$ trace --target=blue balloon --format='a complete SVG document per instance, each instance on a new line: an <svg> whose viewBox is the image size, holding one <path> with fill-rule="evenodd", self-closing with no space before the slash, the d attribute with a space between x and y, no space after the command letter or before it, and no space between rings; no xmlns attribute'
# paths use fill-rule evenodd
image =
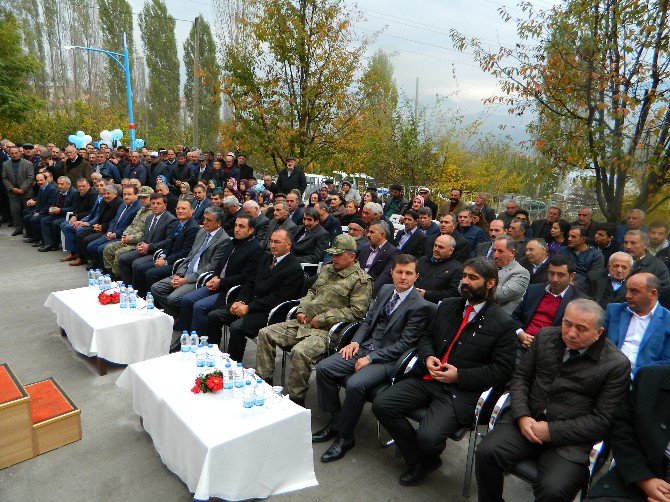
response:
<svg viewBox="0 0 670 502"><path fill-rule="evenodd" d="M84 131L79 130L79 131L76 132L76 136L80 137L84 137L85 135Z"/></svg>
<svg viewBox="0 0 670 502"><path fill-rule="evenodd" d="M68 136L68 141L76 146L77 144L77 140L79 138L75 135L72 134Z"/></svg>
<svg viewBox="0 0 670 502"><path fill-rule="evenodd" d="M140 148L144 147L144 143L145 144L143 139L136 139L135 142L135 148Z"/></svg>
<svg viewBox="0 0 670 502"><path fill-rule="evenodd" d="M123 135L123 131L122 131L119 129L115 129L111 131L112 135L112 140L118 140L122 139Z"/></svg>

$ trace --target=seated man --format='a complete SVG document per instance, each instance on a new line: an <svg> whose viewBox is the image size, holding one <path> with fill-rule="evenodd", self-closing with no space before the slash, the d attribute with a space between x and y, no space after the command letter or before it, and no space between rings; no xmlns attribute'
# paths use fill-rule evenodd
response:
<svg viewBox="0 0 670 502"><path fill-rule="evenodd" d="M276 230L283 229L288 231L293 236L298 228L288 216L288 205L282 201L274 201L273 213L274 217L269 223L267 233L267 240L261 243L265 251L269 250L270 246L270 240L271 236Z"/></svg>
<svg viewBox="0 0 670 502"><path fill-rule="evenodd" d="M146 255L132 262L132 284L140 296L145 296L153 283L169 276L176 261L187 256L192 248L196 236L200 228L193 216L194 212L190 201L180 200L177 205L176 212L178 224L170 236L170 241L155 260L153 255ZM131 282L122 267L121 272L123 282L127 284Z"/></svg>
<svg viewBox="0 0 670 502"><path fill-rule="evenodd" d="M219 208L211 207L204 210L203 228L199 231L189 254L173 275L160 280L150 287L157 304L165 309L167 313L176 317L179 311L182 297L188 293L196 289L196 283L200 274L216 269L220 262L225 244L229 237L221 227L224 216L223 211Z"/></svg>
<svg viewBox="0 0 670 502"><path fill-rule="evenodd" d="M194 187L192 191L194 196L193 205L193 217L198 224L202 224L203 220L204 210L212 205L212 202L207 198L206 193L206 189L200 185Z"/></svg>
<svg viewBox="0 0 670 502"><path fill-rule="evenodd" d="M623 252L616 252L609 256L607 267L604 271L593 271L588 273L586 282L583 285L583 289L587 296L599 304L605 310L610 303L621 303L626 301L626 280L629 276L633 264L633 260L631 256Z"/></svg>
<svg viewBox="0 0 670 502"><path fill-rule="evenodd" d="M670 287L670 273L664 263L658 258L650 254L647 250L649 243L648 233L638 230L633 230L626 233L624 237L624 250L633 258L634 262L629 276L645 272L655 275L659 282L660 288L663 289Z"/></svg>
<svg viewBox="0 0 670 502"><path fill-rule="evenodd" d="M616 252L623 251L623 246L614 239L617 231L617 226L612 223L604 222L597 224L596 231L594 237L595 248L600 251L603 255L605 263L608 263L609 257Z"/></svg>
<svg viewBox="0 0 670 502"><path fill-rule="evenodd" d="M503 221L498 219L490 222L488 232L490 242L486 242L478 244L475 251L475 256L479 256L487 258L493 258L493 243L499 236L507 233Z"/></svg>
<svg viewBox="0 0 670 502"><path fill-rule="evenodd" d="M403 216L404 229L399 231L396 235L393 241L394 246L402 253L411 254L418 258L424 254L426 237L417 227L418 217L418 213L413 210L409 209L404 211Z"/></svg>
<svg viewBox="0 0 670 502"><path fill-rule="evenodd" d="M470 246L469 256L474 256L478 245L482 243L486 243L490 241L483 230L477 226L473 224L472 212L468 209L464 209L459 212L457 216L458 220L458 224L457 231L466 239L467 239Z"/></svg>
<svg viewBox="0 0 670 502"><path fill-rule="evenodd" d="M397 360L409 349L415 347L429 320L431 308L414 287L417 276L417 259L411 255L399 254L393 260L392 272L393 284L383 286L379 295L368 311L366 316L349 344L336 353L318 363L316 369L317 390L320 410L331 413L331 420L325 428L313 434L312 441L321 443L335 438L334 442L321 457L321 461L328 462L339 460L354 446L354 430L366 402L366 392L387 380ZM341 386L345 387L345 402L340 404L339 391Z"/></svg>
<svg viewBox="0 0 670 502"><path fill-rule="evenodd" d="M651 273L640 273L629 277L626 283L626 303L610 304L606 310L606 319L604 325L608 338L630 359L633 377L641 367L649 365L663 365L670 364L670 312L658 303L659 280Z"/></svg>
<svg viewBox="0 0 670 502"><path fill-rule="evenodd" d="M42 246L37 250L41 252L54 251L59 248L60 238L60 224L65 221L65 217L67 213L72 211L75 199L78 194L77 190L72 187L70 179L65 176L58 177L58 189L53 198L53 205L48 208L48 214L40 219L40 233L42 242Z"/></svg>
<svg viewBox="0 0 670 502"><path fill-rule="evenodd" d="M268 226L270 221L267 217L261 210L257 202L252 200L249 200L244 203L242 208L244 212L253 216L256 220L255 225L254 236L260 244L264 243L267 239Z"/></svg>
<svg viewBox="0 0 670 502"><path fill-rule="evenodd" d="M530 284L544 283L548 282L548 273L547 269L549 260L548 246L545 240L540 238L533 238L526 243L525 252L525 256L518 261L520 265L530 272Z"/></svg>
<svg viewBox="0 0 670 502"><path fill-rule="evenodd" d="M419 216L418 221L418 227L421 232L428 238L432 236L436 236L440 234L440 230L438 224L432 221L432 217L433 213L430 207L421 207L417 212Z"/></svg>
<svg viewBox="0 0 670 502"><path fill-rule="evenodd" d="M514 219L509 225L507 233L516 241L516 259L518 260L526 256L525 255L526 245L530 239L526 235L529 228L528 224L523 219Z"/></svg>
<svg viewBox="0 0 670 502"><path fill-rule="evenodd" d="M493 297L495 302L506 312L511 315L514 310L521 300L528 286L530 276L529 272L516 262L515 257L516 249L514 240L509 235L502 235L493 242L493 261L495 265L499 270L498 274L498 284Z"/></svg>
<svg viewBox="0 0 670 502"><path fill-rule="evenodd" d="M448 213L439 217L439 225L440 235L450 235L455 241L455 247L452 258L460 263L464 263L470 256L470 245L468 241L460 232L456 231L457 223L456 215ZM435 240L437 236L436 234L435 236L427 237L426 242L425 256L431 256Z"/></svg>
<svg viewBox="0 0 670 502"><path fill-rule="evenodd" d="M228 196L223 199L222 206L224 210L225 214L224 221L222 227L227 234L232 234L234 229L235 224L237 215L242 213L242 206L238 200L235 196Z"/></svg>
<svg viewBox="0 0 670 502"><path fill-rule="evenodd" d="M438 304L442 299L461 296L458 289L463 271L463 265L452 258L455 246L455 239L449 235L439 235L434 242L433 250L431 256L422 256L418 261L417 270L419 275L416 284L417 291L428 301Z"/></svg>
<svg viewBox="0 0 670 502"><path fill-rule="evenodd" d="M98 210L103 199L102 194L99 194L97 190L92 188L90 182L85 178L80 178L77 182L77 188L78 194L74 197L72 210L72 214L67 221L60 222L59 230L63 232L65 245L64 249L69 253L60 259L61 262L71 261L76 259L76 236L78 228L82 228L81 232L88 227L88 220L96 216ZM58 231L54 229L54 242L58 242L60 237ZM104 181L100 181L98 185L101 190L105 186Z"/></svg>
<svg viewBox="0 0 670 502"><path fill-rule="evenodd" d="M604 269L604 259L602 253L588 244L587 240L588 236L585 230L579 226L574 226L570 228L567 240L567 246L562 247L557 254L566 254L571 256L575 262L576 266L576 276L575 280L579 282L585 282L588 272L595 270L599 271Z"/></svg>
<svg viewBox="0 0 670 502"><path fill-rule="evenodd" d="M307 208L303 211L303 224L297 227L293 240L292 253L300 263L306 263L317 264L322 261L326 250L330 243L330 234L321 226L319 212L313 208Z"/></svg>
<svg viewBox="0 0 670 502"><path fill-rule="evenodd" d="M338 236L342 234L342 227L339 221L330 212L328 205L325 202L321 201L316 203L314 207L319 213L320 222L323 228L329 233L331 242Z"/></svg>
<svg viewBox="0 0 670 502"><path fill-rule="evenodd" d="M220 341L222 327L226 325L230 326L230 336L228 350L231 358L236 361L242 361L246 349L247 338L256 338L259 330L267 325L269 311L284 301L296 299L301 295L304 281L304 275L299 263L291 253L291 236L288 231L280 229L272 233L270 245L270 253L259 257L258 265L253 273L246 274L242 281L243 285L236 300L229 305L225 305L225 298L221 293L206 318L207 334L214 343Z"/></svg>
<svg viewBox="0 0 670 502"><path fill-rule="evenodd" d="M399 479L401 485L416 485L429 473L441 465L440 455L445 448L447 438L458 429L471 424L476 404L482 392L494 385L501 385L508 381L514 369L515 351L514 321L494 303L492 295L498 280L498 270L490 260L480 257L466 261L461 281L462 298L449 298L440 303L436 314L418 343L418 360L415 375L401 380L379 395L373 402L372 412L396 442L409 468ZM406 417L413 409L429 407L429 412L416 430Z"/></svg>
<svg viewBox="0 0 670 502"><path fill-rule="evenodd" d="M277 345L291 349L291 363L287 385L287 389L291 399L302 406L308 389L312 365L317 363L328 350L328 331L335 323L356 321L363 318L371 300L372 280L356 262L356 242L349 236L345 234L336 237L331 248L326 251L333 256L333 263L324 266L318 276L317 280L300 301L296 318L288 321L269 326L260 330L258 339L256 369L259 375L267 381L272 381L274 373L276 350Z"/></svg>
<svg viewBox="0 0 670 502"><path fill-rule="evenodd" d="M586 299L572 300L566 309L561 327L545 327L539 333L512 378L510 393L511 406L503 412L492 432L485 436L476 451L476 473L480 501L501 501L503 491L503 475L524 459L535 459L538 464L538 478L532 489L536 500L570 501L575 497L588 477L589 455L594 444L604 439L619 405L624 400L630 385L630 363L603 334L604 311L594 302Z"/></svg>
<svg viewBox="0 0 670 502"><path fill-rule="evenodd" d="M387 240L390 230L386 222L378 221L370 225L367 236L368 242L362 245L358 254L358 263L373 280L373 287L372 296L376 297L381 288L385 284L390 284L392 281L390 272L394 257L399 253L396 247Z"/></svg>
<svg viewBox="0 0 670 502"><path fill-rule="evenodd" d="M649 366L640 369L631 390L613 419L610 442L614 460L612 469L589 490L589 500L600 500L612 502L651 501L666 501L670 499L670 485L668 473L668 449L667 424L670 420L670 409L667 405L670 401L670 366Z"/></svg>
<svg viewBox="0 0 670 502"><path fill-rule="evenodd" d="M207 316L210 311L225 305L225 299L228 292L232 287L243 284L251 276L255 276L259 261L264 254L254 234L256 219L245 213L238 215L233 231L233 239L227 241L219 266L213 270L213 277L202 287L185 295L182 299L179 317L174 326L177 331L186 330L204 334L207 326ZM219 343L221 338L221 330L212 330L211 343Z"/></svg>
<svg viewBox="0 0 670 502"><path fill-rule="evenodd" d="M49 184L46 173L37 173L34 178L39 188L34 199L30 199L25 203L28 207L24 213L23 220L23 227L25 231L25 237L23 242L34 244L33 247L37 247L42 245L41 226L40 228L41 220L49 215L49 209L52 205L57 191L53 186Z"/></svg>

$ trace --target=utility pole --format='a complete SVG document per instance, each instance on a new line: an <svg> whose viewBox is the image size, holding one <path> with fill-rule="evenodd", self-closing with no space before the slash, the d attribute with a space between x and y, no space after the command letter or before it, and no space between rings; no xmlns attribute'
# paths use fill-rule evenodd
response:
<svg viewBox="0 0 670 502"><path fill-rule="evenodd" d="M198 149L198 121L199 99L200 76L199 63L199 49L200 27L199 16L195 18L195 34L194 49L193 72L194 72L193 79L193 99L192 122L193 149Z"/></svg>
<svg viewBox="0 0 670 502"><path fill-rule="evenodd" d="M418 128L418 102L419 82L419 78L417 75L416 79L415 94L414 120L415 126L416 127Z"/></svg>

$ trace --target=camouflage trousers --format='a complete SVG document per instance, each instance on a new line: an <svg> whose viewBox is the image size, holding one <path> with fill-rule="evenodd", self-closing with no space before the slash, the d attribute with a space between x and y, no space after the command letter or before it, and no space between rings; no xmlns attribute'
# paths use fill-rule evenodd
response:
<svg viewBox="0 0 670 502"><path fill-rule="evenodd" d="M274 374L277 347L291 349L291 363L286 390L291 397L295 399L304 400L309 387L309 379L313 366L326 355L328 343L328 330L312 328L308 325L301 325L295 319L265 327L259 331L257 343L256 372L264 379L271 379Z"/></svg>
<svg viewBox="0 0 670 502"><path fill-rule="evenodd" d="M111 270L114 275L118 276L120 275L119 258L122 254L136 249L136 245L124 245L119 241L115 241L104 247L103 254L103 261L105 269Z"/></svg>

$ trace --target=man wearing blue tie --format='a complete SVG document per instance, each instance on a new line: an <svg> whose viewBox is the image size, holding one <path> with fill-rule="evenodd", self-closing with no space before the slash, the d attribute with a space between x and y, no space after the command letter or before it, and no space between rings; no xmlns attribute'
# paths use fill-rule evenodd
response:
<svg viewBox="0 0 670 502"><path fill-rule="evenodd" d="M608 337L630 360L633 377L641 367L649 365L661 365L670 364L670 312L658 303L659 280L651 273L640 273L630 277L626 283L626 303L611 304L607 306L604 326Z"/></svg>

